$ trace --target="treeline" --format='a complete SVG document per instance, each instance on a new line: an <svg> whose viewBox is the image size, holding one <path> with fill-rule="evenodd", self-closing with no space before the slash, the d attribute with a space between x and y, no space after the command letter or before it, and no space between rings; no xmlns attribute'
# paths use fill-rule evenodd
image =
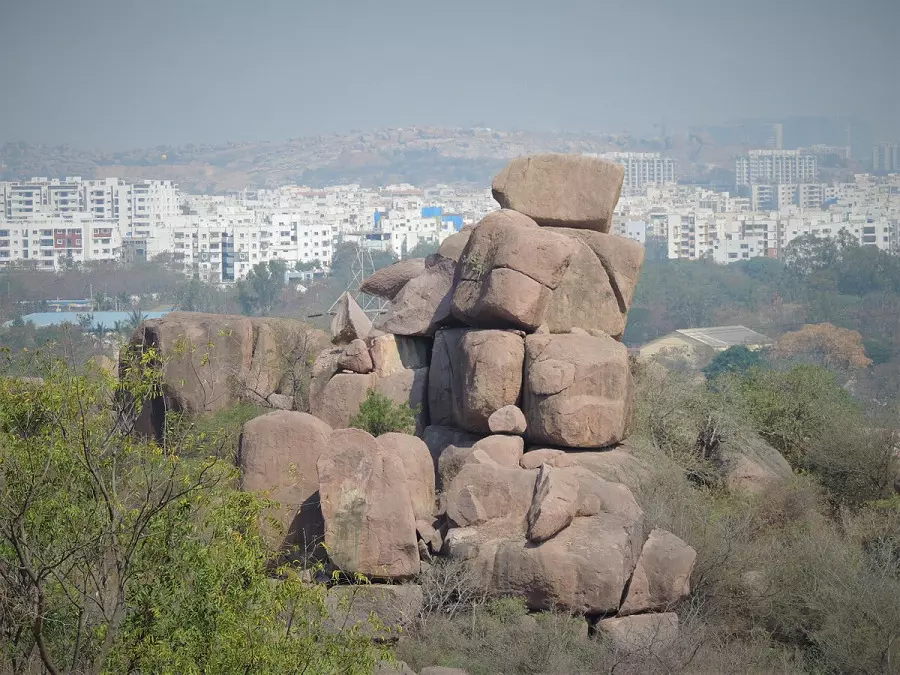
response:
<svg viewBox="0 0 900 675"><path fill-rule="evenodd" d="M874 363L864 377L872 381L879 397L895 398L900 391L900 258L872 246L860 246L843 231L834 239L801 236L788 246L783 259L757 258L724 266L708 261L669 261L652 254L659 249L659 242L648 242L648 255L629 316L625 340L630 346L640 345L677 329L719 325L742 324L775 339L786 332L800 330L804 325L828 322L840 327L858 331L862 336L866 354Z"/></svg>

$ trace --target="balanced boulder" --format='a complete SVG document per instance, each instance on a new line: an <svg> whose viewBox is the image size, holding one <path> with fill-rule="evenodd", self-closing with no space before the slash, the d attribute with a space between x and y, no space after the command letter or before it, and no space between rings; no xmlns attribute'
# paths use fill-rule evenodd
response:
<svg viewBox="0 0 900 675"><path fill-rule="evenodd" d="M624 178L624 168L616 163L601 158L570 154L541 154L513 159L493 180L492 189L494 197L501 206L528 215L541 225L580 228L607 232L611 229L613 212L620 196Z"/></svg>
<svg viewBox="0 0 900 675"><path fill-rule="evenodd" d="M387 267L381 268L368 277L360 286L359 290L363 293L392 301L396 296L409 281L423 273L425 269L425 260L421 258L406 258Z"/></svg>
<svg viewBox="0 0 900 675"><path fill-rule="evenodd" d="M353 297L346 291L338 300L331 326L332 342L337 345L348 344L356 339L365 339L372 330L372 322Z"/></svg>
<svg viewBox="0 0 900 675"><path fill-rule="evenodd" d="M405 284L385 310L384 314L376 322L376 328L382 332L410 336L433 336L438 328L449 321L451 299L456 263L451 259L438 255L433 255L426 259L424 271Z"/></svg>
<svg viewBox="0 0 900 675"><path fill-rule="evenodd" d="M675 535L664 530L655 529L651 533L644 545L631 580L626 598L619 612L621 616L647 611L669 611L690 594L690 578L696 557L696 551Z"/></svg>

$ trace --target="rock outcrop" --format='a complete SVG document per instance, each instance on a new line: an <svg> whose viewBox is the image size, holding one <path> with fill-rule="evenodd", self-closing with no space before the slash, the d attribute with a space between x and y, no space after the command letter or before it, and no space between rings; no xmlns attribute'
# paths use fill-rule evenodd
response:
<svg viewBox="0 0 900 675"><path fill-rule="evenodd" d="M342 572L386 580L408 579L436 555L460 560L484 594L521 596L531 610L557 609L587 615L607 638L624 648L663 644L678 632L669 612L688 596L695 553L684 541L650 523L631 492L647 477L647 469L626 444L634 409L634 385L622 336L644 257L640 244L608 233L624 175L620 166L598 158L554 155L516 159L494 180L493 191L502 208L444 241L437 253L423 261L406 261L380 271L364 282L360 290L390 300L373 328L361 319L348 295L335 322L335 347L322 352L314 364L310 395L311 412L333 427L316 460L316 482L305 479L303 496L315 487L319 495L323 536L329 564ZM417 437L393 433L377 437L346 427L370 389L418 408ZM277 467L294 451L264 444ZM277 469L260 473L260 483L278 481Z"/></svg>
<svg viewBox="0 0 900 675"><path fill-rule="evenodd" d="M326 343L325 334L298 321L272 318L261 318L188 312L172 312L163 317L142 322L120 355L120 374L132 368L139 354L152 350L162 371L162 390L160 395L144 403L136 428L139 433L161 438L167 413L203 414L229 408L243 401L267 404L271 394L292 395L293 367L307 362Z"/></svg>

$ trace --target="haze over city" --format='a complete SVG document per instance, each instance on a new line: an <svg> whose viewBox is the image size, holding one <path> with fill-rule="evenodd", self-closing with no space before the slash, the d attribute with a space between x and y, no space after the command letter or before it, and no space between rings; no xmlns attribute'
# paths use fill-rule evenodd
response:
<svg viewBox="0 0 900 675"><path fill-rule="evenodd" d="M0 29L0 58L6 65L0 109L0 140L113 150L169 144L214 143L235 140L278 140L307 135L415 125L486 126L503 129L647 132L662 121L672 129L744 118L783 118L791 116L852 116L873 122L877 141L897 137L900 90L896 85L896 44L900 6L895 0L809 0L738 2L643 0L636 2L465 0L450 2L395 0L379 3L357 0L328 2L204 0L143 2L37 0L5 4Z"/></svg>

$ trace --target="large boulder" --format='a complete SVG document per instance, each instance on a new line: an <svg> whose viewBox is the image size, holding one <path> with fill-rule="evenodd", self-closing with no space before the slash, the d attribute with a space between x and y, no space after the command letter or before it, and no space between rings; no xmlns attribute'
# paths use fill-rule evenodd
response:
<svg viewBox="0 0 900 675"><path fill-rule="evenodd" d="M385 396L397 405L408 404L414 411L418 410L415 427L416 433L421 434L428 422L428 390L429 368L418 368L414 369L403 369L385 377L375 377L375 391Z"/></svg>
<svg viewBox="0 0 900 675"><path fill-rule="evenodd" d="M645 254L644 247L639 243L626 237L594 231L563 228L546 228L550 231L560 233L578 240L590 248L608 275L609 282L623 314L627 314L640 276Z"/></svg>
<svg viewBox="0 0 900 675"><path fill-rule="evenodd" d="M139 433L161 437L167 413L201 414L229 408L244 400L264 403L272 393L289 393L293 368L317 353L325 341L325 334L300 322L286 319L262 318L188 312L171 312L164 317L144 321L133 333L128 347L122 350L120 357L120 373L139 366L139 355L152 349L162 370L162 385L160 395L144 403L136 428Z"/></svg>
<svg viewBox="0 0 900 675"><path fill-rule="evenodd" d="M396 296L409 281L423 273L425 269L425 260L421 258L408 258L381 269L377 270L362 283L359 289L363 293L392 301Z"/></svg>
<svg viewBox="0 0 900 675"><path fill-rule="evenodd" d="M510 532L525 533L526 517L532 498L536 472L498 464L485 455L478 461L466 461L447 488L445 495L446 516L455 527L469 527L499 520L506 522Z"/></svg>
<svg viewBox="0 0 900 675"><path fill-rule="evenodd" d="M559 533L577 517L585 517L603 514L610 514L624 518L630 522L643 523L644 515L630 489L623 485L605 480L585 468L578 466L554 468L544 463L540 468L535 484L534 494L528 514L528 540L535 542L545 541Z"/></svg>
<svg viewBox="0 0 900 675"><path fill-rule="evenodd" d="M576 242L569 237L541 229L529 218L513 211L501 210L489 213L472 233L457 267L456 282L451 310L458 319L470 326L490 328L511 327L531 331L543 323L552 291L559 285L577 248Z"/></svg>
<svg viewBox="0 0 900 675"><path fill-rule="evenodd" d="M338 300L331 326L332 342L337 345L348 344L357 339L365 339L372 330L372 322L353 297L346 291Z"/></svg>
<svg viewBox="0 0 900 675"><path fill-rule="evenodd" d="M525 342L525 376L522 408L527 420L526 438L533 442L579 448L602 447L618 443L626 437L631 423L634 405L634 388L625 346L607 336L571 333L555 335L545 334L529 335Z"/></svg>
<svg viewBox="0 0 900 675"><path fill-rule="evenodd" d="M539 543L529 542L505 521L497 520L482 526L452 529L448 532L445 548L450 557L465 560L473 579L489 594L522 597L531 610L557 609L587 615L610 614L618 610L624 588L633 571L642 536L642 523L609 514L576 519L566 528L549 540Z"/></svg>
<svg viewBox="0 0 900 675"><path fill-rule="evenodd" d="M443 329L437 334L432 355L429 388L429 401L430 419L433 424L453 426L476 433L490 432L489 420L492 414L500 409L518 402L521 390L521 375L524 356L524 342L520 334L510 331L458 329Z"/></svg>
<svg viewBox="0 0 900 675"><path fill-rule="evenodd" d="M458 232L446 238L440 245L436 253L445 258L458 262L471 234L471 229Z"/></svg>
<svg viewBox="0 0 900 675"><path fill-rule="evenodd" d="M610 618L599 621L596 626L598 634L622 657L633 656L652 657L676 644L679 633L679 622L677 614L671 612L667 613L653 613L617 618Z"/></svg>
<svg viewBox="0 0 900 675"><path fill-rule="evenodd" d="M618 613L623 616L646 611L668 611L690 594L690 578L696 558L696 551L672 533L656 528L651 533L644 545L629 586L627 595Z"/></svg>
<svg viewBox="0 0 900 675"><path fill-rule="evenodd" d="M412 501L414 515L417 520L429 520L433 517L435 509L435 478L431 456L428 448L422 440L412 435L390 432L377 437L378 442L385 452L398 458L403 465L406 478L406 485Z"/></svg>
<svg viewBox="0 0 900 675"><path fill-rule="evenodd" d="M378 330L388 333L410 336L432 336L439 327L450 320L451 295L456 265L454 260L438 255L433 255L426 259L424 271L404 285L377 321L375 326Z"/></svg>
<svg viewBox="0 0 900 675"><path fill-rule="evenodd" d="M265 494L279 504L268 511L261 528L272 546L294 559L306 560L319 557L324 531L318 491L317 461L332 432L326 423L307 413L284 411L276 411L255 418L245 423L240 439L237 462L241 472L240 485L243 490ZM268 517L281 525L280 529L273 529L267 524Z"/></svg>
<svg viewBox="0 0 900 675"><path fill-rule="evenodd" d="M370 578L406 579L419 572L419 562L414 509L403 462L392 450L388 450L369 434L357 429L344 429L333 432L317 463L321 508L325 526L325 543L329 558L336 567L348 574L360 573Z"/></svg>
<svg viewBox="0 0 900 675"><path fill-rule="evenodd" d="M528 215L541 225L578 228L607 232L611 229L613 212L618 201L624 178L624 167L605 159L571 154L540 154L513 159L494 179L492 185L493 196L501 206Z"/></svg>

